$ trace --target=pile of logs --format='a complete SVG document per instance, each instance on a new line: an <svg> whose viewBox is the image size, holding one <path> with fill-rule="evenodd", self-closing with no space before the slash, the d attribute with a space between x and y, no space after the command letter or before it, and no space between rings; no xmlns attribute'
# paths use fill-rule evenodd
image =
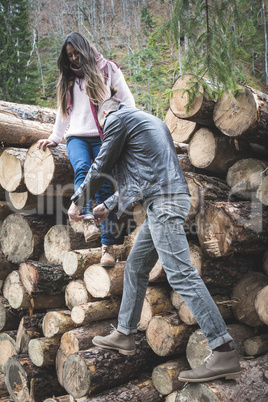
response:
<svg viewBox="0 0 268 402"><path fill-rule="evenodd" d="M198 96L188 114L184 111L188 97L179 90L186 86L191 75L178 79L174 85L175 89L165 121L171 131L179 160L191 192L191 209L186 221L185 228L189 241L192 262L207 286L225 321L241 360L242 373L241 379L233 381L216 380L203 384L185 384L178 381L180 371L195 367L203 362L210 352L207 341L182 297L169 287L163 268L158 261L152 271L135 340L137 352L133 357L93 346L92 339L95 335L105 335L116 325L122 292L125 262L144 219L144 211L139 204L116 225L119 233L125 227L124 236L118 236L115 248L117 262L114 268L103 268L99 264L101 254L100 243L85 243L81 227L69 225L66 213L73 190L73 175L64 144L44 151L36 149L36 141L50 134L55 116L54 111L36 107L0 102L0 138L2 145L0 160L0 248L0 401L58 402L165 401L169 402L201 400L214 401L247 400L268 400L268 310L268 221L265 182L268 157L265 123L268 97L248 87L243 88L237 97L224 95L221 100L210 100L205 94Z"/></svg>

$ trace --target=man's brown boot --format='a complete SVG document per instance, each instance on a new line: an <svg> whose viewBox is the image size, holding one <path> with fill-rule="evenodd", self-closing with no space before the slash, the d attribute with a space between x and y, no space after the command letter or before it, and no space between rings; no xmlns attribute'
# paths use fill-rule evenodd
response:
<svg viewBox="0 0 268 402"><path fill-rule="evenodd" d="M115 328L114 331L110 334L106 336L96 336L92 339L92 343L96 346L107 349L111 349L119 351L121 354L130 356L135 354L135 342L133 334L126 335L124 334L119 333Z"/></svg>
<svg viewBox="0 0 268 402"><path fill-rule="evenodd" d="M238 357L235 350L227 352L223 352L213 351L210 356L206 358L204 363L192 370L186 371L182 371L178 377L179 381L192 382L204 382L220 378L231 379L240 378L240 366Z"/></svg>
<svg viewBox="0 0 268 402"><path fill-rule="evenodd" d="M85 241L88 242L96 240L101 236L101 233L95 222L94 218L86 218L83 220L83 224Z"/></svg>
<svg viewBox="0 0 268 402"><path fill-rule="evenodd" d="M114 250L112 245L102 245L102 257L100 262L101 266L106 267L113 267L115 264L115 257Z"/></svg>

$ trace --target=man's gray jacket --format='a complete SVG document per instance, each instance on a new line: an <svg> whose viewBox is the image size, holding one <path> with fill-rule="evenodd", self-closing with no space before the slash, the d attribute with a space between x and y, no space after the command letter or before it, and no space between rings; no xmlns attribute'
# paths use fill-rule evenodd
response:
<svg viewBox="0 0 268 402"><path fill-rule="evenodd" d="M120 103L116 111L108 113L105 120L103 141L100 151L84 181L71 199L77 205L84 205L99 189L108 177L115 184L116 192L105 201L105 205L110 211L118 207L118 218L131 203L160 195L185 193L189 194L187 183L180 167L171 135L166 125L159 118L135 108Z"/></svg>

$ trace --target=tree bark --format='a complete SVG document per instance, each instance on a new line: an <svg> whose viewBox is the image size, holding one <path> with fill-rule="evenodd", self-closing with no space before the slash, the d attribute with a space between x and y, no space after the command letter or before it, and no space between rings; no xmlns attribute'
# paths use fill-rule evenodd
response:
<svg viewBox="0 0 268 402"><path fill-rule="evenodd" d="M56 335L59 335L77 327L76 323L72 320L71 316L71 312L68 310L62 310L60 311L51 311L46 313L43 319L42 323L42 327L43 333L45 337L50 338Z"/></svg>
<svg viewBox="0 0 268 402"><path fill-rule="evenodd" d="M268 143L267 129L268 113L268 97L267 95L245 85L236 96L230 93L224 93L220 100L218 100L214 108L213 119L219 130L227 136L239 139L244 139L253 143L259 143L266 146Z"/></svg>
<svg viewBox="0 0 268 402"><path fill-rule="evenodd" d="M55 396L64 394L65 390L61 387L56 378L56 374L52 368L39 367L35 366L29 357L22 357L12 356L8 361L6 365L5 381L7 386L7 388L12 400L20 402L43 402L44 398L51 396L51 391L52 389Z"/></svg>
<svg viewBox="0 0 268 402"><path fill-rule="evenodd" d="M13 270L17 269L17 265L13 264L14 263L9 262L3 253L1 249L0 252L0 279L2 280L6 279L6 278Z"/></svg>
<svg viewBox="0 0 268 402"><path fill-rule="evenodd" d="M28 259L38 260L44 250L44 237L50 226L46 220L36 216L28 216L14 213L8 216L4 221L1 228L0 237L0 241L3 253L9 262L20 263Z"/></svg>
<svg viewBox="0 0 268 402"><path fill-rule="evenodd" d="M76 280L74 280L70 281L66 287L65 292L65 304L71 311L75 306L88 303L93 301L94 299L89 292L88 292L84 281L80 279Z"/></svg>
<svg viewBox="0 0 268 402"><path fill-rule="evenodd" d="M45 338L45 337L33 339L30 340L28 346L28 353L30 358L35 365L39 367L51 366L55 365L56 354L60 344L60 335L49 338Z"/></svg>
<svg viewBox="0 0 268 402"><path fill-rule="evenodd" d="M263 374L267 369L267 355L251 360L245 360L241 361L241 379L234 381L216 380L201 384L196 384L190 383L185 386L183 390L177 392L177 395L175 401L180 402L187 400L192 401L196 400L198 401L205 400L208 402L223 402L248 401L246 400L255 401L265 401L268 397L268 384L263 379Z"/></svg>
<svg viewBox="0 0 268 402"><path fill-rule="evenodd" d="M143 331L147 329L149 323L153 316L157 314L165 314L167 311L172 309L172 305L170 299L170 290L165 286L158 286L151 285L147 287L142 310L140 320L138 324L138 330Z"/></svg>
<svg viewBox="0 0 268 402"><path fill-rule="evenodd" d="M42 327L42 323L45 313L36 313L31 316L27 315L23 316L19 324L16 339L16 350L18 354L28 354L28 345L31 339L38 338L43 336Z"/></svg>
<svg viewBox="0 0 268 402"><path fill-rule="evenodd" d="M233 305L233 311L234 315L238 321L251 326L256 327L264 324L260 317L256 308L256 298L258 294L263 288L267 286L268 282L268 277L260 272L249 272L244 275L236 285L233 290L232 294L232 298L235 302ZM265 309L267 305L267 298L262 300L264 304L263 308Z"/></svg>
<svg viewBox="0 0 268 402"><path fill-rule="evenodd" d="M53 225L49 230L44 237L44 249L47 260L52 263L58 264L62 264L66 252L73 250L88 249L89 245L92 247L100 245L100 240L95 241L90 243L86 243L85 240L84 235L73 230L70 226L64 225Z"/></svg>
<svg viewBox="0 0 268 402"><path fill-rule="evenodd" d="M117 262L114 267L110 268L104 268L99 264L95 264L88 267L84 273L84 280L86 287L88 291L93 297L97 298L101 298L110 297L118 295L122 295L123 289L123 282L125 266L125 262Z"/></svg>
<svg viewBox="0 0 268 402"><path fill-rule="evenodd" d="M197 129L197 125L196 123L191 121L185 120L179 118L169 109L164 120L169 129L172 136L173 140L174 141L178 143L188 143L191 137L196 130Z"/></svg>
<svg viewBox="0 0 268 402"><path fill-rule="evenodd" d="M108 334L111 330L112 325L116 326L117 320L115 319L111 319L106 321L104 320L97 322L92 322L89 326L85 327L80 327L66 332L62 335L59 350L58 348L56 359L56 367L57 377L59 382L63 387L63 376L62 378L64 364L68 356L82 350L86 350L94 347L92 340L94 336L98 335L103 336Z"/></svg>
<svg viewBox="0 0 268 402"><path fill-rule="evenodd" d="M149 402L159 402L163 401L163 397L156 389L153 384L152 380L147 376L142 376L142 378L130 381L126 384L122 385L100 393L95 396L89 397L80 398L78 402L115 402L113 401L121 402L125 401L138 402L144 401Z"/></svg>
<svg viewBox="0 0 268 402"><path fill-rule="evenodd" d="M268 212L261 208L261 204L256 203L252 203L248 201L242 201L238 202L207 202L204 208L204 213L199 213L196 217L197 235L201 246L211 257L220 257L229 255L235 252L250 253L265 250L267 246L268 234Z"/></svg>
<svg viewBox="0 0 268 402"><path fill-rule="evenodd" d="M203 127L196 131L190 140L188 153L190 161L196 168L202 169L220 176L225 176L228 170L237 160L248 156L250 147L248 143L240 141L230 141L230 138L223 135L215 129L210 129L206 127Z"/></svg>
<svg viewBox="0 0 268 402"><path fill-rule="evenodd" d="M245 200L251 200L256 194L258 188L262 181L262 172L268 167L268 163L264 161L252 158L248 158L246 159L242 159L233 164L229 169L227 175L226 179L227 183L230 187L230 196L234 195L240 199Z"/></svg>
<svg viewBox="0 0 268 402"><path fill-rule="evenodd" d="M191 207L189 212L186 218L186 222L192 222L197 214L203 211L204 205L206 201L228 201L230 193L230 188L225 181L219 178L190 172L185 172L185 176L189 189L191 196Z"/></svg>
<svg viewBox="0 0 268 402"><path fill-rule="evenodd" d="M8 148L4 149L0 157L0 184L6 191L11 192L15 191L20 192L26 191L26 187L24 181L24 176L23 172L24 166L24 162L26 157L27 149L21 148Z"/></svg>
<svg viewBox="0 0 268 402"><path fill-rule="evenodd" d="M154 316L150 321L147 328L146 333L147 342L155 353L159 356L169 356L177 354L184 352L190 335L195 329L195 326L187 326L181 323L176 316L172 315L167 316Z"/></svg>
<svg viewBox="0 0 268 402"><path fill-rule="evenodd" d="M17 104L15 103L0 101L0 141L4 143L7 146L15 146L28 148L34 143L43 138L48 138L52 131L54 121L55 123L56 110L48 108L43 108L38 106Z"/></svg>
<svg viewBox="0 0 268 402"><path fill-rule="evenodd" d="M184 356L177 359L166 362L155 367L152 372L152 379L154 387L158 390L159 393L163 395L167 395L174 391L181 389L185 384L184 382L178 380L179 375L181 371L188 370L189 368L189 364Z"/></svg>
<svg viewBox="0 0 268 402"><path fill-rule="evenodd" d="M52 295L64 293L67 285L69 282L69 278L63 270L62 266L54 264L48 263L32 261L27 261L27 262L20 264L19 271L21 281L26 290L29 295L38 294L40 293L48 295Z"/></svg>
<svg viewBox="0 0 268 402"><path fill-rule="evenodd" d="M253 337L245 340L244 345L245 352L249 355L252 356L262 355L267 353L268 351L268 333L265 333L258 336Z"/></svg>
<svg viewBox="0 0 268 402"><path fill-rule="evenodd" d="M15 338L16 340L16 331L9 332L1 333L0 334L0 373L5 373L5 367L7 362L10 357L17 354L15 347L16 345Z"/></svg>
<svg viewBox="0 0 268 402"><path fill-rule="evenodd" d="M190 107L189 112L185 109L189 99L187 92L183 93L185 89L192 86L191 80L197 79L198 78L191 74L187 74L179 77L174 84L172 88L173 92L170 98L170 108L173 113L178 117L182 119L186 119L200 124L209 126L214 125L213 116L213 111L215 104L215 100L209 99L202 86L199 87L199 92L196 96Z"/></svg>
<svg viewBox="0 0 268 402"><path fill-rule="evenodd" d="M63 196L67 197L73 195L74 191L73 184L73 169L69 160L68 157L65 145L59 145L56 147L47 147L45 151L38 149L36 143L29 148L27 153L24 165L24 178L26 186L29 192L35 195L41 195L39 194L49 193L50 195Z"/></svg>
<svg viewBox="0 0 268 402"><path fill-rule="evenodd" d="M12 308L9 303L7 299L1 296L0 297L0 331L6 331L13 330L17 329L18 326L21 318L21 312Z"/></svg>
<svg viewBox="0 0 268 402"><path fill-rule="evenodd" d="M104 350L100 348L93 348L79 352L68 356L63 369L63 384L67 392L75 398L80 398L93 392L97 393L99 391L119 385L131 379L136 378L140 375L141 371L145 372L151 368L156 360L152 351L146 342L144 336L140 335L135 335L136 345L136 355L127 357L115 351L109 350ZM105 358L105 366L102 364Z"/></svg>
<svg viewBox="0 0 268 402"><path fill-rule="evenodd" d="M120 305L120 300L116 298L111 299L107 299L100 301L91 302L83 305L73 307L71 314L71 317L74 323L81 326L86 325L95 321L113 318L117 317L119 311Z"/></svg>
<svg viewBox="0 0 268 402"><path fill-rule="evenodd" d="M63 259L63 268L67 275L76 278L83 277L85 271L89 266L94 264L98 264L101 258L101 247L97 247L93 248L78 250L72 250L65 253ZM115 256L115 260L120 261L125 259L124 250L124 245L114 245Z"/></svg>

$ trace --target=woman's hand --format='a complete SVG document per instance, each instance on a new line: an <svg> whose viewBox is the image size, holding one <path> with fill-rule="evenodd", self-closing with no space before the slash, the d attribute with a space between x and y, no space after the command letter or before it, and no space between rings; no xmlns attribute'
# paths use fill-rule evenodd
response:
<svg viewBox="0 0 268 402"><path fill-rule="evenodd" d="M81 206L77 206L73 201L68 211L68 214L70 222L76 222L82 220L84 217L84 215L79 215L82 211L83 207Z"/></svg>
<svg viewBox="0 0 268 402"><path fill-rule="evenodd" d="M97 223L101 223L107 218L109 214L109 210L107 209L103 203L97 206L93 209L93 213L95 220Z"/></svg>
<svg viewBox="0 0 268 402"><path fill-rule="evenodd" d="M57 146L57 142L56 144L53 140L47 139L41 139L37 141L37 147L38 149L42 149L44 152L47 147L55 147Z"/></svg>

